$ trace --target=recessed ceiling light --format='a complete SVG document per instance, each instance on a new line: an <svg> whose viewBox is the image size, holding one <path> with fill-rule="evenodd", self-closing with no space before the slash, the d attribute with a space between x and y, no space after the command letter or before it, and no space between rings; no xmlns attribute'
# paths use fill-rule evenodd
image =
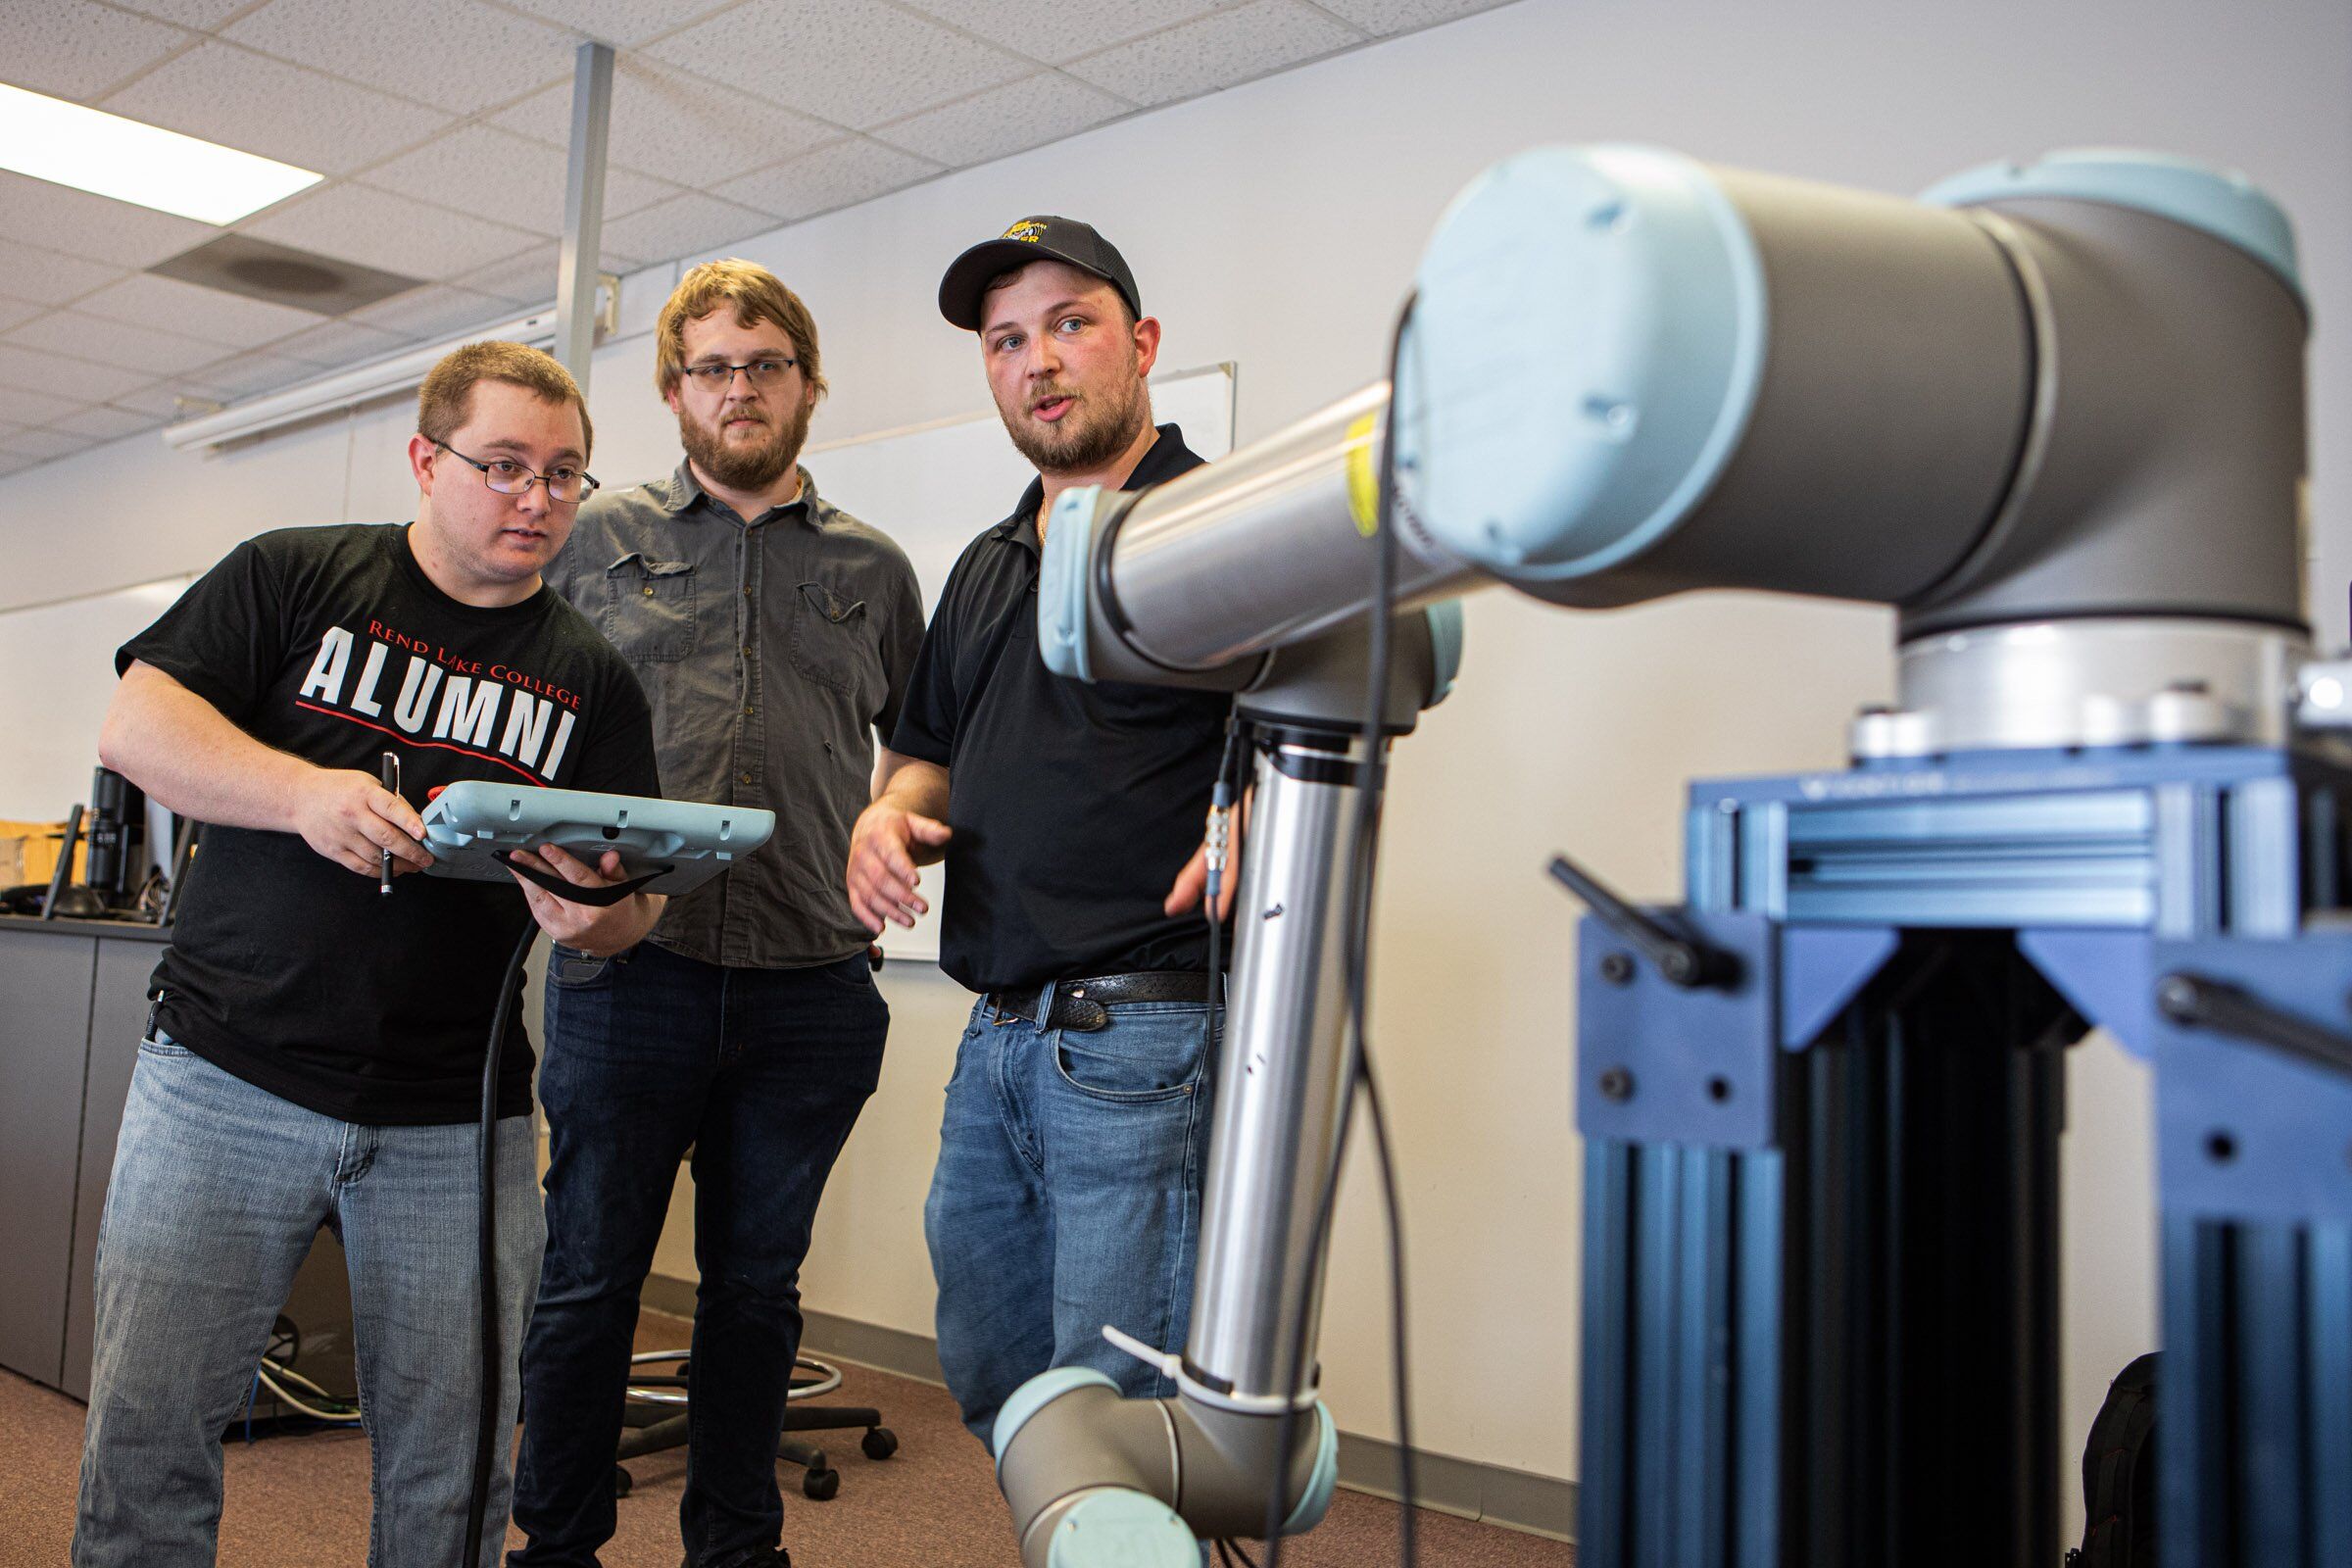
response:
<svg viewBox="0 0 2352 1568"><path fill-rule="evenodd" d="M214 224L226 224L320 181L319 173L5 84L0 84L0 168L89 192Z"/></svg>

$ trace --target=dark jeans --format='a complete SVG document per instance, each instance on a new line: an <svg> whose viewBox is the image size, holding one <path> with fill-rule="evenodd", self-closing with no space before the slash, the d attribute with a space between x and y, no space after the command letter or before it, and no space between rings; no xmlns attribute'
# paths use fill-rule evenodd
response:
<svg viewBox="0 0 2352 1568"><path fill-rule="evenodd" d="M779 1544L782 1511L774 1468L791 1369L802 1332L798 1280L822 1186L878 1076L889 1016L862 956L806 970L728 969L645 945L620 959L598 960L559 948L550 961L540 1096L551 1125L546 1261L522 1358L524 1432L516 1475L514 1521L529 1543L508 1560L518 1568L591 1564L615 1528L612 1475L641 1286L649 1270L682 1154L692 1145L700 1282L689 1377L691 1427L680 1528L690 1563L726 1568Z"/></svg>

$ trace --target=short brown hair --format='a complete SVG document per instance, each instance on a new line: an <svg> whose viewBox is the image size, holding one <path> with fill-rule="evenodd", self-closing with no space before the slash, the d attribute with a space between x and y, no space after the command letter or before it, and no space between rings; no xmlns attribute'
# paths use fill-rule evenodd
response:
<svg viewBox="0 0 2352 1568"><path fill-rule="evenodd" d="M489 340L464 345L442 358L426 375L418 390L417 431L427 439L440 444L462 427L469 415L472 390L479 381L494 380L516 385L549 403L567 403L577 408L583 432L582 462L586 461L593 443L593 428L583 396L575 380L561 363L543 351L511 341Z"/></svg>
<svg viewBox="0 0 2352 1568"><path fill-rule="evenodd" d="M748 327L767 319L791 337L803 375L821 397L826 390L814 321L805 303L772 272L753 262L730 258L700 264L687 271L662 309L657 322L657 387L665 396L676 390L685 368L684 326L726 305L733 305L737 325Z"/></svg>

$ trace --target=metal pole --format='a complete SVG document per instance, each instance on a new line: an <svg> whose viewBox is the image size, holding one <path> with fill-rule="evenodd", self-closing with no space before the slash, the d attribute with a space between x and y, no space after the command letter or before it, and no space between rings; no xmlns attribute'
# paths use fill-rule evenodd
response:
<svg viewBox="0 0 2352 1568"><path fill-rule="evenodd" d="M592 41L580 45L576 57L565 205L565 220L560 260L555 353L587 394L595 328L600 238L603 220L613 61L612 46Z"/></svg>

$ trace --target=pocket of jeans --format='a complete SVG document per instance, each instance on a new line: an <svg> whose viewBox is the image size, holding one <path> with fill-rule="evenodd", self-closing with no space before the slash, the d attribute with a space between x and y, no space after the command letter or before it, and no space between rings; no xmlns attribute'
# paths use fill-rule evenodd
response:
<svg viewBox="0 0 2352 1568"><path fill-rule="evenodd" d="M141 1040L138 1049L141 1054L164 1057L184 1057L194 1054L191 1051L162 1031L158 1031L152 1035Z"/></svg>
<svg viewBox="0 0 2352 1568"><path fill-rule="evenodd" d="M692 563L654 561L634 551L613 562L606 570L607 603L602 630L615 649L631 662L667 662L684 659L694 650L696 598L694 568Z"/></svg>
<svg viewBox="0 0 2352 1568"><path fill-rule="evenodd" d="M849 958L820 966L818 972L828 984L843 991L861 995L873 993L875 989L870 961L866 954L860 953Z"/></svg>
<svg viewBox="0 0 2352 1568"><path fill-rule="evenodd" d="M1086 1032L1063 1029L1054 1031L1054 1059L1061 1079L1079 1094L1107 1102L1137 1104L1170 1101L1192 1094L1198 1086L1205 1058L1202 1019L1200 1013L1128 1015L1124 1020L1114 1009L1110 1023L1101 1030Z"/></svg>
<svg viewBox="0 0 2352 1568"><path fill-rule="evenodd" d="M612 956L598 956L556 943L552 948L547 969L547 983L564 990L574 991L595 987L609 980L615 959Z"/></svg>

